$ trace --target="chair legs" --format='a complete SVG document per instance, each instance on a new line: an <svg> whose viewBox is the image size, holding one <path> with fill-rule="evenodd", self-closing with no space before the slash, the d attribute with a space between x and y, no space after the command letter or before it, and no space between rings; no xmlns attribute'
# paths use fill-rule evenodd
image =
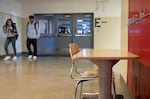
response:
<svg viewBox="0 0 150 99"><path fill-rule="evenodd" d="M74 92L73 99L76 99L77 95L77 92L79 84L81 83L80 98L81 99L82 90L83 84L84 81L88 81L89 80L78 80L80 81L76 81L78 82L76 83Z"/></svg>
<svg viewBox="0 0 150 99"><path fill-rule="evenodd" d="M78 99L81 99L82 95L83 87L83 82L81 82L80 94L80 98Z"/></svg>
<svg viewBox="0 0 150 99"><path fill-rule="evenodd" d="M78 74L82 74L77 70L77 66L75 69L75 72Z"/></svg>
<svg viewBox="0 0 150 99"><path fill-rule="evenodd" d="M81 83L80 95L80 99L81 99L82 95L83 83L85 81L89 81L87 80L78 80L76 83L74 92L73 99L76 99L77 95L77 92L79 84ZM116 99L116 93L115 80L116 79L112 78L112 89L113 99Z"/></svg>
<svg viewBox="0 0 150 99"><path fill-rule="evenodd" d="M116 79L112 78L112 89L113 99L116 99L116 89L115 84L115 80Z"/></svg>
<svg viewBox="0 0 150 99"><path fill-rule="evenodd" d="M76 83L74 92L73 99L76 99L77 95L77 90L79 85L81 81L80 79L79 81L76 82L78 83Z"/></svg>

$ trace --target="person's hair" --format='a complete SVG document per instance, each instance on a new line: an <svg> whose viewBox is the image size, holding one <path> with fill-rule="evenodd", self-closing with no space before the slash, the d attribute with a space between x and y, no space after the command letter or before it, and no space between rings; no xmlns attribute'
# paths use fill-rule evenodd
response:
<svg viewBox="0 0 150 99"><path fill-rule="evenodd" d="M12 19L8 18L10 19L7 19L5 25L8 26L8 21L10 21L12 26L13 26L13 22Z"/></svg>
<svg viewBox="0 0 150 99"><path fill-rule="evenodd" d="M30 14L29 19L34 19L34 17L35 16L31 15Z"/></svg>

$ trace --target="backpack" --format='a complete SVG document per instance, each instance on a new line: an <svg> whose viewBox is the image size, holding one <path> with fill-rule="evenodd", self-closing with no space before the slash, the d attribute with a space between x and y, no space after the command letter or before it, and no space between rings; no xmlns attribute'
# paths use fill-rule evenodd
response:
<svg viewBox="0 0 150 99"><path fill-rule="evenodd" d="M12 32L15 33L15 37L17 41L19 35L18 34L16 26L16 22L15 24L14 22L12 26L13 30Z"/></svg>
<svg viewBox="0 0 150 99"><path fill-rule="evenodd" d="M14 24L12 25L13 31L12 32L17 34L18 32L17 33L16 23L12 23Z"/></svg>

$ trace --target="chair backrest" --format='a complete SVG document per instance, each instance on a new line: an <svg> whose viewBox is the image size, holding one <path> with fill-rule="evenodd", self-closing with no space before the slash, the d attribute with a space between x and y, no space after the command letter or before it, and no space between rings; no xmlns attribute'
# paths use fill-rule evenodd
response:
<svg viewBox="0 0 150 99"><path fill-rule="evenodd" d="M78 62L73 59L73 56L79 52L79 48L77 44L73 43L70 43L69 46L69 50L72 62L72 66L70 72L70 76L72 79L76 78L74 76L74 72L77 72L77 64L75 63Z"/></svg>
<svg viewBox="0 0 150 99"><path fill-rule="evenodd" d="M73 56L79 52L80 51L78 45L74 43L70 43L69 46L69 50L72 61L73 61Z"/></svg>

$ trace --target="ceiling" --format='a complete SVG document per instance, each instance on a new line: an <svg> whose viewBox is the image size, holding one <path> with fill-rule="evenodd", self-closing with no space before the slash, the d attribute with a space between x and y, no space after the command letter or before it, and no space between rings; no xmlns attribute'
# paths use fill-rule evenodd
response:
<svg viewBox="0 0 150 99"><path fill-rule="evenodd" d="M33 2L31 3L36 2L47 2L58 1L62 1L60 2L65 1L78 1L76 0L15 0L22 3L28 3ZM81 0L79 0L79 1L80 1Z"/></svg>
<svg viewBox="0 0 150 99"><path fill-rule="evenodd" d="M53 0L15 0L22 3L26 3L35 2L46 2L55 1Z"/></svg>
<svg viewBox="0 0 150 99"><path fill-rule="evenodd" d="M91 0L16 0L17 1L21 3L29 3L33 2L31 3L38 2L69 2L72 1L70 2L75 1L86 1L84 2L89 1L91 1ZM99 1L105 1L103 0L98 0ZM92 0L93 1L97 1L96 0Z"/></svg>

